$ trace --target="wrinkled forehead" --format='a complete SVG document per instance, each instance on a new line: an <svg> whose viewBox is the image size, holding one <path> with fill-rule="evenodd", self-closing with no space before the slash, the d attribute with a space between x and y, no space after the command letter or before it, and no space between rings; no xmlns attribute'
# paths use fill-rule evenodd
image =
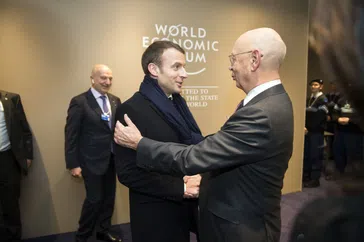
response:
<svg viewBox="0 0 364 242"><path fill-rule="evenodd" d="M109 68L105 67L97 69L96 73L94 73L98 76L112 76L112 72Z"/></svg>

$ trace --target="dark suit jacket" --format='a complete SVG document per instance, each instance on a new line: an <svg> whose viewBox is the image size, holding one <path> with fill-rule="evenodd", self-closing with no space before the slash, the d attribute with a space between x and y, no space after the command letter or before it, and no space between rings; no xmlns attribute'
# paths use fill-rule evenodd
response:
<svg viewBox="0 0 364 242"><path fill-rule="evenodd" d="M306 113L305 126L309 132L321 133L323 134L325 129L327 118L329 108L328 107L328 102L327 97L323 94L319 96L311 103L311 98L306 99Z"/></svg>
<svg viewBox="0 0 364 242"><path fill-rule="evenodd" d="M108 122L101 119L102 111L90 89L88 91L77 96L72 99L69 106L65 129L65 151L66 165L67 169L72 169L77 167L86 168L94 174L104 174L108 168L111 152L111 146L113 139L113 127L110 129ZM114 124L115 114L117 106L121 104L120 99L112 94L107 94L110 102L112 117L112 124Z"/></svg>
<svg viewBox="0 0 364 242"><path fill-rule="evenodd" d="M115 156L115 165L118 178L120 182L129 188L130 200L130 216L133 241L142 241L155 242L165 241L168 236L176 241L186 241L185 236L189 240L188 221L188 215L183 200L184 188L183 175L181 174L177 177L169 175L164 175L154 172L149 172L136 166L136 151L116 145L114 146ZM180 142L178 135L170 126L165 119L162 113L147 99L141 94L137 92L128 100L118 107L116 114L116 119L124 123L124 114L127 113L128 115L139 128L143 136L165 142Z"/></svg>
<svg viewBox="0 0 364 242"><path fill-rule="evenodd" d="M24 172L28 171L27 170L27 159L33 159L33 151L32 134L29 127L21 101L21 97L17 94L4 91L0 90L0 99L2 103L4 108L5 120L10 141L11 145L11 149L17 161Z"/></svg>
<svg viewBox="0 0 364 242"><path fill-rule="evenodd" d="M245 106L236 111L216 134L208 137L197 145L186 146L181 144L163 143L144 138L140 142L137 148L137 165L148 170L179 174L194 174L212 171L211 176L207 184L206 208L217 216L234 224L244 224L243 228L249 228L241 232L242 236L241 241L251 241L249 234L258 231L263 231L268 241L279 241L280 231L280 209L281 189L283 185L283 180L293 148L293 114L292 105L289 97L282 85L277 85L261 93L255 97ZM209 233L209 231L200 231L200 233Z"/></svg>

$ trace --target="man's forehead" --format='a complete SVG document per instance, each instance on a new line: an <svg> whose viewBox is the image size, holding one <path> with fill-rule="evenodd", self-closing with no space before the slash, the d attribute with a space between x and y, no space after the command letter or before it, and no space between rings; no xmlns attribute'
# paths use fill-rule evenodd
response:
<svg viewBox="0 0 364 242"><path fill-rule="evenodd" d="M101 70L100 68L97 72L97 74L101 76L104 75L112 75L112 71L110 69L106 68L102 68Z"/></svg>
<svg viewBox="0 0 364 242"><path fill-rule="evenodd" d="M233 52L237 52L246 51L244 50L248 48L248 43L247 38L243 35L241 35L235 42L233 48Z"/></svg>
<svg viewBox="0 0 364 242"><path fill-rule="evenodd" d="M177 50L173 49L167 49L163 54L161 59L163 60L161 61L166 61L176 63L178 62L182 64L185 63L185 55Z"/></svg>
<svg viewBox="0 0 364 242"><path fill-rule="evenodd" d="M165 50L164 49L162 56L162 57L165 56L163 57L168 56L173 56L177 57L178 56L182 56L180 55L184 56L185 55L178 50L174 48L169 48Z"/></svg>

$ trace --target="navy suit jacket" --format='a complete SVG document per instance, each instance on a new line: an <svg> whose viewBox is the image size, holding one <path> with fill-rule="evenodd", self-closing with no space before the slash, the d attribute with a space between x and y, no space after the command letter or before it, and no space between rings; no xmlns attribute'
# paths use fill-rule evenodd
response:
<svg viewBox="0 0 364 242"><path fill-rule="evenodd" d="M107 121L101 119L102 111L90 89L88 91L72 98L69 106L65 129L65 151L66 165L67 169L72 169L77 167L86 168L94 174L104 174L108 168L111 152L111 146L113 139L113 127L110 128ZM117 106L121 104L120 98L108 93L107 95L109 99L112 113L112 126L115 122L115 114Z"/></svg>

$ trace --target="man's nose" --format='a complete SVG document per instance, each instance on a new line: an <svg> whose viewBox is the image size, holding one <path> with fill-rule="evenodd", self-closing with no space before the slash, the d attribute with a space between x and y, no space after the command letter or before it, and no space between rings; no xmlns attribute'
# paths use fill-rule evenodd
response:
<svg viewBox="0 0 364 242"><path fill-rule="evenodd" d="M181 68L180 76L184 78L187 78L188 76L188 75L184 67Z"/></svg>

